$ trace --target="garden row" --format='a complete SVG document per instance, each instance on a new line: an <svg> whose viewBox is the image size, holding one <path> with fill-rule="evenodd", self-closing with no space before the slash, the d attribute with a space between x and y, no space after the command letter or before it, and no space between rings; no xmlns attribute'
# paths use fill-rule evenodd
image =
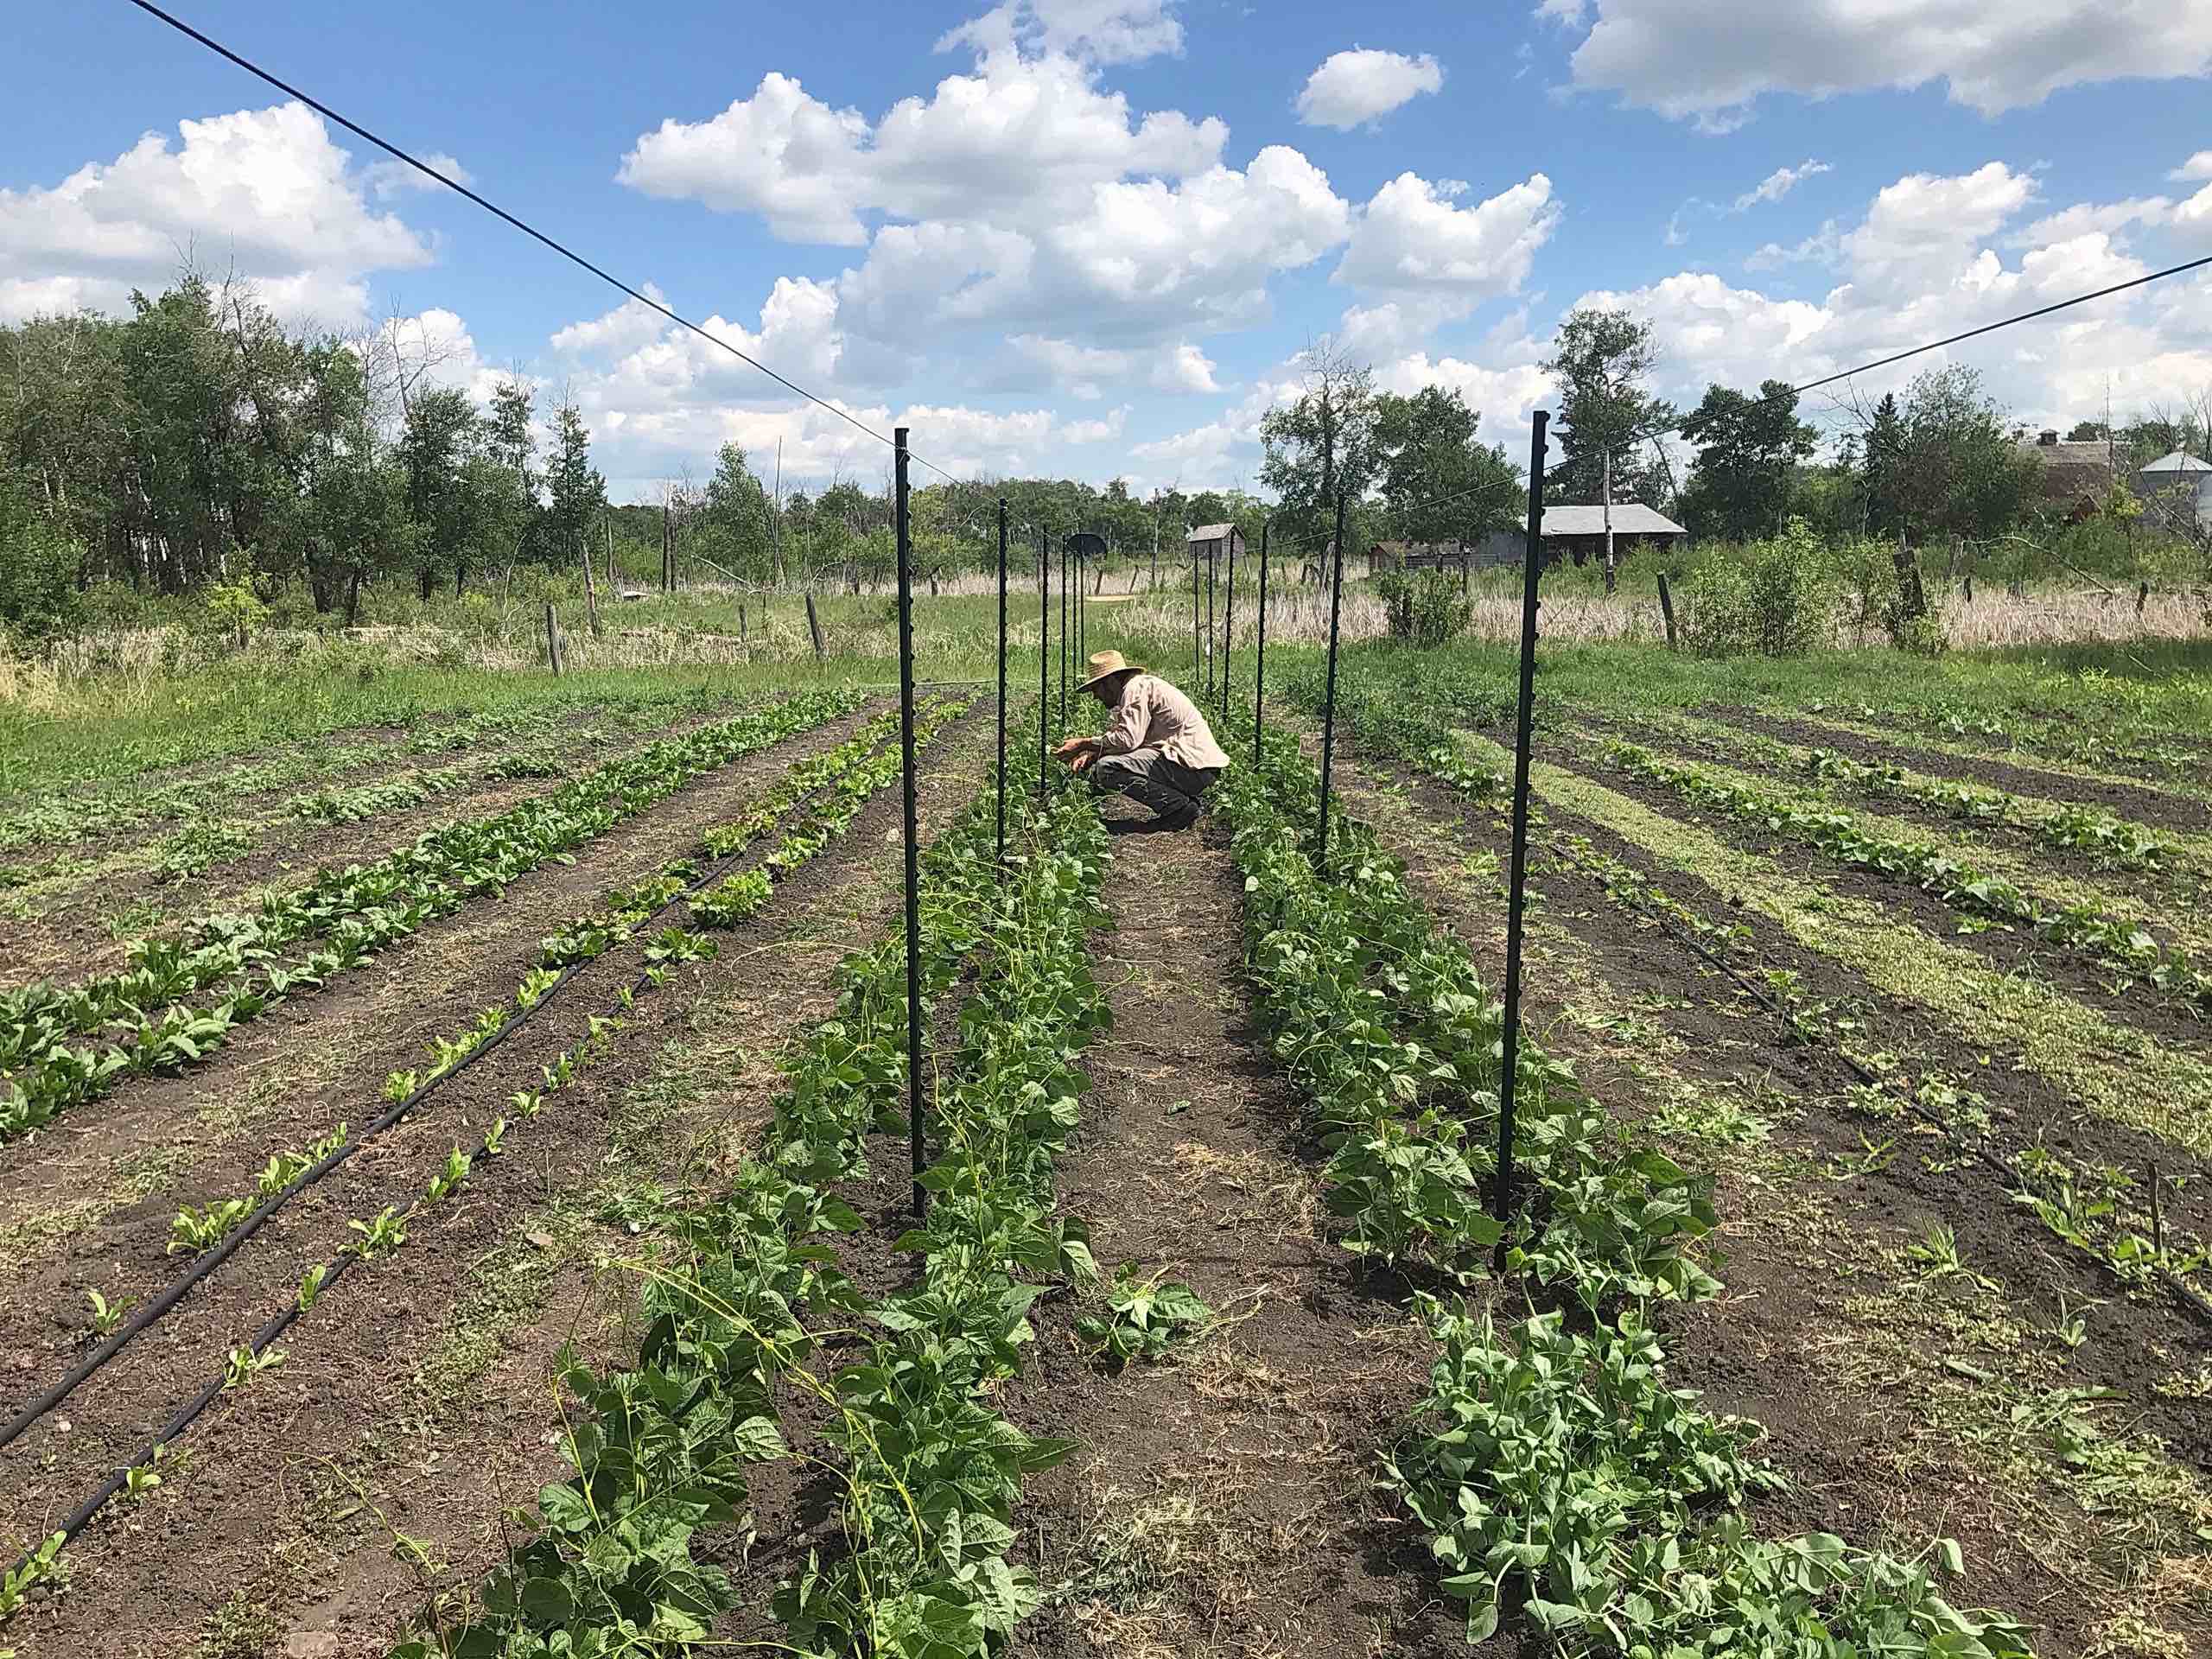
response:
<svg viewBox="0 0 2212 1659"><path fill-rule="evenodd" d="M1697 1186L1665 1158L1636 1151L1604 1111L1524 1038L1515 1124L1520 1219L1503 1238L1508 1273L1519 1272L1540 1310L1506 1325L1427 1297L1421 1304L1442 1346L1427 1399L1390 1463L1389 1478L1430 1538L1448 1592L1468 1602L1470 1639L1481 1639L1513 1611L1565 1654L1845 1656L1875 1651L1984 1656L2026 1653L2019 1627L1999 1617L1953 1610L1937 1592L1929 1563L1853 1548L1830 1535L1762 1538L1742 1513L1745 1498L1784 1479L1748 1452L1756 1426L1713 1417L1668 1382L1647 1303L1710 1295L1719 1284L1682 1253L1714 1220ZM1264 1018L1331 1139L1333 1208L1353 1217L1353 1247L1378 1236L1434 1241L1415 1256L1465 1277L1471 1251L1443 1230L1472 1211L1497 1131L1499 1007L1457 944L1433 929L1395 865L1357 823L1336 818L1329 870L1316 872L1301 844L1319 799L1312 769L1287 739L1270 741L1258 772L1234 775L1224 802L1248 886L1248 953ZM1448 744L1448 734L1399 728L1416 756ZM1501 1233L1487 1217L1475 1223L1471 1243ZM1955 1545L1937 1545L1945 1566L1958 1567Z"/></svg>
<svg viewBox="0 0 2212 1659"><path fill-rule="evenodd" d="M410 1224L460 1190L480 1165L507 1152L509 1135L610 1051L639 997L664 982L673 964L714 956L714 940L681 926L647 931L674 906L689 899L694 920L710 930L733 926L760 909L772 888L840 836L871 798L899 777L895 711L874 720L842 745L803 762L746 816L708 832L696 857L672 862L645 880L607 893L590 912L544 941L542 959L508 1001L492 1005L465 1029L434 1043L435 1062L428 1072L395 1071L385 1088L392 1105L356 1137L343 1124L307 1152L274 1154L253 1195L179 1211L172 1249L229 1253L293 1198L416 1109L434 1089L527 1024L582 966L642 933L644 971L607 1014L588 1016L588 1037L541 1067L538 1088L518 1090L473 1150L456 1145L421 1196L346 1223L352 1242L334 1257L307 1271L290 1302L230 1354L220 1375L184 1404L129 1465L119 1468L17 1570L26 1573L12 1602L0 1596L0 1617L60 1565L57 1551L118 1494L138 1497L159 1485L175 1440L224 1389L238 1386L285 1357L276 1340L354 1267L386 1257L406 1244ZM219 1263L219 1255L203 1255L195 1267L99 1347L66 1378L8 1426L8 1439L58 1402ZM917 721L917 746L924 749L969 705L953 702L924 708ZM781 836L750 870L725 876L723 873L780 829ZM100 1325L124 1311L99 1306Z"/></svg>
<svg viewBox="0 0 2212 1659"><path fill-rule="evenodd" d="M209 915L168 938L143 940L130 948L128 968L66 988L39 982L0 993L0 1141L44 1125L62 1111L100 1097L124 1077L188 1067L221 1044L229 1032L292 994L317 988L397 940L590 842L729 762L849 713L863 701L857 692L808 691L767 708L654 743L500 814L436 830L369 865L329 873L265 901L256 915ZM288 962L282 952L315 940L327 943ZM188 1000L213 990L213 999L197 1007Z"/></svg>
<svg viewBox="0 0 2212 1659"><path fill-rule="evenodd" d="M1688 804L1766 831L1783 833L1843 865L1918 887L1962 913L2020 926L2125 973L2139 974L2155 988L2198 1009L2212 1009L2212 977L2179 947L2164 947L2140 924L2113 918L2087 902L2061 906L2037 899L2016 884L1936 845L1879 833L1813 795L1763 787L1666 757L1640 745L1613 740L1597 748L1595 758L1614 770L1669 790Z"/></svg>
<svg viewBox="0 0 2212 1659"><path fill-rule="evenodd" d="M844 1269L830 1241L862 1225L837 1189L866 1175L872 1137L902 1134L907 1008L903 940L894 938L842 963L837 1012L786 1066L788 1085L757 1154L741 1164L726 1191L652 1215L652 1252L623 1266L641 1274L649 1325L632 1368L566 1379L590 1414L569 1446L576 1474L540 1493L541 1532L485 1586L479 1614L465 1629L429 1632L400 1654L677 1652L715 1644L715 1623L737 1599L715 1555L748 1509L748 1464L798 1457L835 1486L841 1535L774 1594L781 1651L805 1654L956 1655L995 1651L1039 1598L1033 1577L1009 1562L1020 1478L1064 1456L1065 1444L1024 1436L992 1408L993 1387L1020 1367L1040 1281L1093 1275L1082 1228L1054 1213L1052 1167L1077 1119L1076 1052L1108 1016L1089 969L1084 936L1103 918L1096 896L1104 840L1094 808L1079 791L1008 801L1008 864L994 861L995 796L986 795L929 850L921 888L922 1006L933 1038L926 1217L897 1241L917 1270L907 1287L875 1298ZM861 1353L832 1374L821 1363L829 1344L860 1341ZM952 1020L946 1002L965 969L972 988Z"/></svg>

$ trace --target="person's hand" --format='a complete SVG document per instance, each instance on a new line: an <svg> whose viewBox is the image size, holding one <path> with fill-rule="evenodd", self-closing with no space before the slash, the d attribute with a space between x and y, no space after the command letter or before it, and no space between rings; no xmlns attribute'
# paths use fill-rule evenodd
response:
<svg viewBox="0 0 2212 1659"><path fill-rule="evenodd" d="M1088 753L1090 739L1080 736L1073 736L1064 740L1053 751L1055 757L1065 760L1080 753Z"/></svg>
<svg viewBox="0 0 2212 1659"><path fill-rule="evenodd" d="M1075 772L1079 773L1085 770L1096 758L1096 752L1086 748L1075 754L1070 764Z"/></svg>

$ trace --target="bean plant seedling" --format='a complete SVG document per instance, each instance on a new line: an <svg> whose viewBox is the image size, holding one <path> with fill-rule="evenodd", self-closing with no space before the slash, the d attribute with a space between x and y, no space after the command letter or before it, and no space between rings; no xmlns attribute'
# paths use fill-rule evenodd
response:
<svg viewBox="0 0 2212 1659"><path fill-rule="evenodd" d="M1077 1336L1120 1363L1139 1358L1155 1361L1164 1357L1172 1345L1200 1334L1215 1318L1212 1310L1185 1283L1166 1279L1163 1271L1142 1276L1132 1263L1122 1263L1104 1292L1105 1312L1085 1316L1075 1323Z"/></svg>

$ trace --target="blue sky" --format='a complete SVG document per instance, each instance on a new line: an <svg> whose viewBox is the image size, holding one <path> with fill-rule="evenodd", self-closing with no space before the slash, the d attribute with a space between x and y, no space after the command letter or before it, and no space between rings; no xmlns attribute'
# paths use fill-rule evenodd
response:
<svg viewBox="0 0 2212 1659"><path fill-rule="evenodd" d="M1253 480L1260 415L1297 389L1300 350L1334 335L1391 385L1458 385L1510 444L1548 391L1536 365L1560 314L1586 298L1652 316L1666 351L1662 391L1690 402L1707 382L1803 378L2212 248L2212 124L2204 118L2212 0L2082 7L2057 0L1552 0L1500 8L1108 0L741 9L666 0L646 26L617 8L484 3L339 8L184 0L185 17L399 143L456 159L479 189L876 423L907 420L918 449L962 472L1042 470L1185 486ZM180 249L252 278L277 306L346 333L384 325L438 376L479 387L509 365L582 401L617 493L641 497L731 437L797 478L880 474L880 448L653 319L456 198L396 185L373 151L118 0L18 19L18 96L0 124L0 320L73 303L120 308L130 286L162 282ZM2186 398L2212 385L2212 286L2199 278L1963 349L2023 419L2040 425Z"/></svg>

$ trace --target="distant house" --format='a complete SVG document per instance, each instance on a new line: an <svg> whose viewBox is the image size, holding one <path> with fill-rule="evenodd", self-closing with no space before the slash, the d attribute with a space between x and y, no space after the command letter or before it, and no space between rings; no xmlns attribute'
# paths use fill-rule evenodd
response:
<svg viewBox="0 0 2212 1659"><path fill-rule="evenodd" d="M2034 465L2038 475L2037 497L2045 509L2061 513L2068 523L2079 523L2098 513L2109 494L2114 475L2112 447L2108 440L2063 441L2056 429L2044 429L2032 440L2023 440L2016 447L2022 457Z"/></svg>
<svg viewBox="0 0 2212 1659"><path fill-rule="evenodd" d="M1593 558L1602 563L1605 553L1607 509L1602 504L1548 506L1544 509L1541 531L1548 564L1566 556L1579 566ZM1638 548L1678 545L1688 537L1687 529L1641 503L1614 503L1609 511L1616 558L1627 558ZM1518 539L1525 545L1525 528Z"/></svg>
<svg viewBox="0 0 2212 1659"><path fill-rule="evenodd" d="M1186 537L1186 544L1194 561L1201 561L1210 565L1233 556L1242 558L1246 550L1241 531L1232 523L1195 527Z"/></svg>
<svg viewBox="0 0 2212 1659"><path fill-rule="evenodd" d="M2182 518L2192 513L2197 530L2212 533L2212 464L2178 450L2145 465L2136 474L2135 486L2155 518Z"/></svg>

